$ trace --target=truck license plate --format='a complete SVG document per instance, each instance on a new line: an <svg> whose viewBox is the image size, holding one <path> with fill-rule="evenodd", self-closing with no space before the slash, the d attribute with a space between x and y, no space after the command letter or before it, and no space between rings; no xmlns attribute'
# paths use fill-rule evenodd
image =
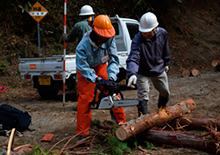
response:
<svg viewBox="0 0 220 155"><path fill-rule="evenodd" d="M42 85L50 85L50 76L40 76L38 80L39 80L39 84Z"/></svg>

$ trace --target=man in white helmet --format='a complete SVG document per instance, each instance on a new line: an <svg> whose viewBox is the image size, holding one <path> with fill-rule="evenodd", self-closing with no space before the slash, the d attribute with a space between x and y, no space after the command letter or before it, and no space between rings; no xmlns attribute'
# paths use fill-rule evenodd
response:
<svg viewBox="0 0 220 155"><path fill-rule="evenodd" d="M81 18L82 16L83 21L81 21L75 24L71 31L67 36L67 34L63 34L63 36L62 36L64 41L67 42L72 42L76 41L77 37L78 38L78 42L80 42L83 36L86 32L91 30L90 25L89 27L87 19L91 16L95 14L93 11L93 8L89 5L84 5L81 9L81 11L79 15Z"/></svg>
<svg viewBox="0 0 220 155"><path fill-rule="evenodd" d="M169 97L170 93L168 83L168 78L166 73L169 69L168 65L170 64L170 55L168 41L168 34L166 30L160 27L158 27L159 23L158 23L157 18L153 13L150 12L143 14L140 20L139 31L140 31L135 37L132 41L131 51L127 60L126 61L127 65L127 69L126 73L128 77L128 82L127 86L132 88L132 84L137 84L138 98L139 103L137 107L139 116L142 114L144 115L148 113L147 104L149 97L149 79L151 80L155 88L158 90L159 94L158 104L158 108L165 107L169 101Z"/></svg>

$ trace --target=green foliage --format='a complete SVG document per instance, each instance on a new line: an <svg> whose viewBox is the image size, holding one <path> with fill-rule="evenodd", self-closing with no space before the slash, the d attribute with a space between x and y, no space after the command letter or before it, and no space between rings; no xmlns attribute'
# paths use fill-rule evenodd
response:
<svg viewBox="0 0 220 155"><path fill-rule="evenodd" d="M18 63L19 63L18 58L31 57L39 57L38 50L38 39L37 22L30 16L28 12L37 1L49 12L40 22L40 42L41 56L59 55L63 55L63 41L61 38L64 28L64 1L62 0L49 1L41 0L2 0L0 3L1 10L0 15L1 19L0 28L1 29L0 34L0 75L7 76L13 76L19 78ZM139 19L145 12L150 11L157 12L157 14L163 13L167 11L169 5L175 5L183 2L180 0L167 0L163 1L155 0L147 0L149 1L139 0L129 1L129 5L126 0L99 1L83 0L85 1L67 0L67 33L70 32L75 23L82 20L79 15L81 7L86 4L91 5L96 15L105 13L110 16L114 16L117 14L121 17ZM66 54L75 53L75 49L78 43L77 41L72 43L67 43L66 50ZM13 83L13 87L20 86L20 82L18 86Z"/></svg>
<svg viewBox="0 0 220 155"><path fill-rule="evenodd" d="M147 151L148 150L152 150L152 149L156 150L154 149L159 150L158 148L154 146L155 145L147 141L145 141Z"/></svg>
<svg viewBox="0 0 220 155"><path fill-rule="evenodd" d="M138 143L136 139L135 138L134 145L137 150L138 148Z"/></svg>
<svg viewBox="0 0 220 155"><path fill-rule="evenodd" d="M8 61L6 60L2 60L4 61L0 61L0 75L3 75L8 74L8 69L10 69L10 67L8 66L10 66Z"/></svg>
<svg viewBox="0 0 220 155"><path fill-rule="evenodd" d="M98 119L93 120L90 124L90 127L93 127L99 124L100 124L100 120Z"/></svg>
<svg viewBox="0 0 220 155"><path fill-rule="evenodd" d="M119 141L116 136L111 134L110 132L107 137L104 141L111 149L111 154L114 155L123 155L124 153L124 151L126 151L130 153L131 153L131 149L127 146L127 143Z"/></svg>
<svg viewBox="0 0 220 155"><path fill-rule="evenodd" d="M115 126L111 126L111 130L114 131L118 130L117 129Z"/></svg>
<svg viewBox="0 0 220 155"><path fill-rule="evenodd" d="M31 152L31 155L59 155L59 152L56 153L50 152L49 153L47 152L41 147L37 145L36 146L34 145ZM70 154L64 153L64 155L68 155Z"/></svg>

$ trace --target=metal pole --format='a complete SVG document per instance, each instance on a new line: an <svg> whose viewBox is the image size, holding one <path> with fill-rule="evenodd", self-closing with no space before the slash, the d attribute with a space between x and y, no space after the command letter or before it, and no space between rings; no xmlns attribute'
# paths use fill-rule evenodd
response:
<svg viewBox="0 0 220 155"><path fill-rule="evenodd" d="M65 69L65 63L66 57L65 59L66 51L66 43L64 40L64 44L63 59L63 106L65 106L65 80L66 76ZM66 1L68 0L64 0L64 33L66 33L66 5L67 7Z"/></svg>
<svg viewBox="0 0 220 155"><path fill-rule="evenodd" d="M40 34L39 25L39 21L37 24L38 36L38 46L39 56L40 58Z"/></svg>

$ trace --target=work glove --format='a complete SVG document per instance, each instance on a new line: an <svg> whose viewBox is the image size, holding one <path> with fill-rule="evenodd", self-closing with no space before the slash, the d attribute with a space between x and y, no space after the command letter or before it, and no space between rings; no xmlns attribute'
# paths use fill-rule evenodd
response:
<svg viewBox="0 0 220 155"><path fill-rule="evenodd" d="M131 88L134 88L134 86L135 85L137 80L137 76L135 75L133 75L129 78L127 86ZM132 83L134 84L133 86Z"/></svg>
<svg viewBox="0 0 220 155"><path fill-rule="evenodd" d="M99 77L96 78L96 83L100 85L106 85L111 86L115 86L115 82L111 80L106 80Z"/></svg>
<svg viewBox="0 0 220 155"><path fill-rule="evenodd" d="M165 66L165 72L168 72L169 71L169 67L167 66Z"/></svg>

